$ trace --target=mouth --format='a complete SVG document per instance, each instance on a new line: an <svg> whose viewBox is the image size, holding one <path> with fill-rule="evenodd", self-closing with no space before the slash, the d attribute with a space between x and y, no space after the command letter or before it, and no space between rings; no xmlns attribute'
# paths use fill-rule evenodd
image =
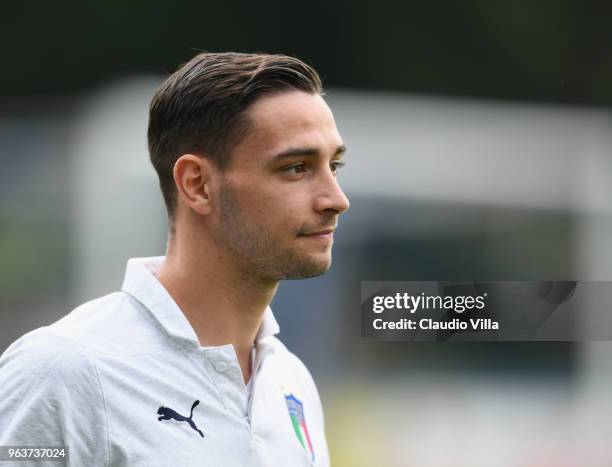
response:
<svg viewBox="0 0 612 467"><path fill-rule="evenodd" d="M325 229L318 231L306 234L301 234L300 236L316 240L329 241L333 240L333 234L335 229L333 228L329 228L331 229Z"/></svg>

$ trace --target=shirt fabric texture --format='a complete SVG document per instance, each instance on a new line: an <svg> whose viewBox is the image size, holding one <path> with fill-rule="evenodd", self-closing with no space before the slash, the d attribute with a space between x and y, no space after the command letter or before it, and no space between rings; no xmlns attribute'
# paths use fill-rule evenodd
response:
<svg viewBox="0 0 612 467"><path fill-rule="evenodd" d="M321 403L314 381L304 364L275 337L280 330L270 308L266 310L255 341L250 388L245 385L234 347L230 344L217 347L201 346L189 322L154 274L162 264L164 257L129 259L122 290L83 304L52 325L36 329L17 340L0 356L0 446L31 445L50 446L65 445L69 447L69 466L194 466L202 467L243 466L247 467L328 466L329 462ZM59 466L59 462L19 461L16 466Z"/></svg>

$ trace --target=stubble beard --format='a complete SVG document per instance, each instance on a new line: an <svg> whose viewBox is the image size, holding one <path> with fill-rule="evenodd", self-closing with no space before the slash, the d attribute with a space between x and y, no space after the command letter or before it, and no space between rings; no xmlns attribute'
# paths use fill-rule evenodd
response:
<svg viewBox="0 0 612 467"><path fill-rule="evenodd" d="M220 220L217 235L217 242L231 253L236 260L241 272L250 278L258 277L265 281L293 280L315 277L324 274L331 266L331 260L319 260L299 251L297 247L297 232L296 235L296 248L290 248L280 249L277 242L273 237L265 225L257 225L249 223L248 219L229 185L225 182L221 188L220 201Z"/></svg>

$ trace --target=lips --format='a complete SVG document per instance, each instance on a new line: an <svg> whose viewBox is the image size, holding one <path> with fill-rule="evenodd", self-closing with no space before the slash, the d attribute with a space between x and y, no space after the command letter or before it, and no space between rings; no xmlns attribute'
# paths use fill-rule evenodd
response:
<svg viewBox="0 0 612 467"><path fill-rule="evenodd" d="M333 225L332 227L328 227L322 228L318 230L314 230L310 232L304 233L299 234L299 236L304 236L308 237L315 236L328 236L333 235L334 232L337 226Z"/></svg>
<svg viewBox="0 0 612 467"><path fill-rule="evenodd" d="M325 229L319 230L305 234L299 236L313 241L323 242L329 245L333 240L333 236L334 228Z"/></svg>
<svg viewBox="0 0 612 467"><path fill-rule="evenodd" d="M331 234L333 233L335 229L331 228L330 229L326 229L310 233L306 234L302 234L305 236L309 236L326 235Z"/></svg>

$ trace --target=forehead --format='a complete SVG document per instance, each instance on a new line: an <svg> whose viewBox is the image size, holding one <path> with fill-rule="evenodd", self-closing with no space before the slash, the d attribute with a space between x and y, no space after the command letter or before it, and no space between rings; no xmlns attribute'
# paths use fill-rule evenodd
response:
<svg viewBox="0 0 612 467"><path fill-rule="evenodd" d="M322 153L328 153L333 154L343 143L338 131L331 111L321 96L298 91L291 91L260 98L247 110L247 116L249 123L249 130L247 134L234 150L234 155L243 161L255 158L265 158L292 148L316 148Z"/></svg>

